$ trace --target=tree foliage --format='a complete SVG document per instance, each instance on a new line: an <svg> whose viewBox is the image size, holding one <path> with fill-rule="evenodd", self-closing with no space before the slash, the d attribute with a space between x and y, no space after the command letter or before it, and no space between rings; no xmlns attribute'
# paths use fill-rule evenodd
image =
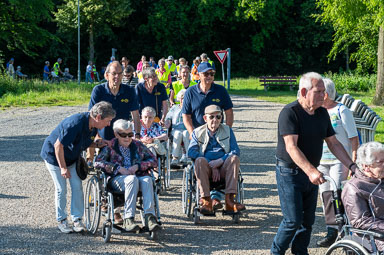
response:
<svg viewBox="0 0 384 255"><path fill-rule="evenodd" d="M10 51L19 50L29 56L37 56L37 50L47 44L51 40L56 38L44 28L40 27L40 23L51 19L51 12L53 8L53 4L51 0L36 0L27 2L23 0L6 0L0 2L0 45L5 46Z"/></svg>

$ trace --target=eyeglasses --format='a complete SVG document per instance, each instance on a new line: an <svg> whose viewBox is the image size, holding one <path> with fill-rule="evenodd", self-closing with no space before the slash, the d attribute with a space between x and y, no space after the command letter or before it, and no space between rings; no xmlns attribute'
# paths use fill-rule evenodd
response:
<svg viewBox="0 0 384 255"><path fill-rule="evenodd" d="M214 76L215 74L215 72L206 72L202 74L206 77L210 76Z"/></svg>
<svg viewBox="0 0 384 255"><path fill-rule="evenodd" d="M215 118L218 120L219 120L223 117L220 115L209 115L209 119L212 120Z"/></svg>
<svg viewBox="0 0 384 255"><path fill-rule="evenodd" d="M109 74L113 75L111 76L117 76L115 75L119 76L122 75L123 72L115 73L117 72L111 72L113 73L109 72Z"/></svg>
<svg viewBox="0 0 384 255"><path fill-rule="evenodd" d="M119 133L118 131L118 135L123 138L129 137L130 138L134 136L134 133L133 132L127 133Z"/></svg>

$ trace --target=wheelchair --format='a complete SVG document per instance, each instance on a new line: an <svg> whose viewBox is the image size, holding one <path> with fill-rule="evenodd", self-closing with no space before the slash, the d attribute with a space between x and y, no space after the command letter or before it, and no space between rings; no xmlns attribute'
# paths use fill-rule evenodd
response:
<svg viewBox="0 0 384 255"><path fill-rule="evenodd" d="M165 155L156 155L158 163L157 171L158 175L158 177L156 180L156 184L160 195L162 192L166 192L170 187L171 174L170 172L171 168L170 163L170 154L169 139L166 141L162 141L163 146L165 147L166 151Z"/></svg>
<svg viewBox="0 0 384 255"><path fill-rule="evenodd" d="M215 217L217 212L221 210L214 211L213 214L206 214L204 215L200 213L200 204L199 206L200 192L197 183L196 177L194 173L194 162L189 161L187 165L183 170L182 193L182 207L183 213L187 215L188 218L192 217L194 224L200 223L201 216L210 216ZM237 184L237 194L235 198L237 203L243 203L244 195L243 179L240 168L239 172ZM224 195L225 186L225 182L226 181L222 180L218 182L210 182L210 188L212 192L214 190ZM228 212L222 209L222 215L228 215L232 217L234 223L239 223L240 221L241 212Z"/></svg>
<svg viewBox="0 0 384 255"><path fill-rule="evenodd" d="M384 234L376 231L364 230L353 228L349 223L342 204L340 194L341 196L341 189L337 189L336 182L332 178L328 176L324 176L325 179L330 182L332 189L332 198L331 200L335 215L335 219L334 223L336 223L338 227L338 236L335 243L330 246L327 251L326 255L336 254L355 255L383 255L383 252L379 252L375 243L375 238L380 239L384 239Z"/></svg>
<svg viewBox="0 0 384 255"><path fill-rule="evenodd" d="M91 173L92 176L88 179L86 187L84 203L85 213L85 224L88 231L94 236L98 230L101 218L101 215L105 217L102 227L102 236L105 243L109 242L111 237L112 233L128 233L122 226L115 224L114 219L114 209L121 206L124 206L125 201L124 194L113 193L109 187L106 174L99 169L93 169ZM139 210L143 227L139 232L149 232L149 238L155 241L158 237L158 231L154 231L150 232L145 224L145 218L143 206L143 200L141 191L138 192L136 207ZM154 177L152 174L152 180L154 187L154 202L155 214L158 224L161 225L161 221L158 196L159 191ZM104 201L107 208L107 212L102 212L101 206Z"/></svg>

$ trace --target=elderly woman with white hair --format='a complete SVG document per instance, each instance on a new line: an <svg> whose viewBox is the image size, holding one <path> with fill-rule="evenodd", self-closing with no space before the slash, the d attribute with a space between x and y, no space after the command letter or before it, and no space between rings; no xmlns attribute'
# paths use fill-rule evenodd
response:
<svg viewBox="0 0 384 255"><path fill-rule="evenodd" d="M325 95L323 105L327 110L330 117L331 123L336 135L337 140L341 143L353 161L356 162L356 154L359 143L358 138L358 134L352 112L344 105L335 101L336 93L335 85L332 80L325 78L323 80L325 87ZM323 153L318 170L334 179L339 187L340 187L341 182L347 179L349 172L348 166L344 166L332 153L328 147L326 142L323 143ZM322 239L317 242L317 245L321 247L328 247L337 239L337 227L327 226L327 235ZM329 181L319 185L320 194L331 189Z"/></svg>
<svg viewBox="0 0 384 255"><path fill-rule="evenodd" d="M177 100L181 104L176 104L171 108L166 117L165 127L170 128L172 124L172 127L171 135L173 136L172 150L172 154L173 158L170 165L174 165L187 162L187 158L186 153L182 153L182 141L184 144L184 151L187 152L189 144L189 134L183 122L182 113L182 109L183 101L186 90L187 89L183 89L178 92L177 96ZM180 158L181 155L181 160Z"/></svg>
<svg viewBox="0 0 384 255"><path fill-rule="evenodd" d="M111 140L110 144L104 148L96 158L94 166L101 169L109 176L109 180L110 186L114 192L125 194L124 219L124 228L130 232L138 232L139 226L135 224L134 219L136 208L136 201L139 189L143 196L143 206L145 217L145 224L151 232L160 229L160 225L156 222L154 203L154 198L152 178L149 171L157 166L157 161L155 156L150 152L148 148L139 141L133 139L134 134L132 130L132 122L120 119L114 122L113 127L115 138Z"/></svg>
<svg viewBox="0 0 384 255"><path fill-rule="evenodd" d="M357 161L358 169L355 174L345 185L342 192L342 200L350 223L354 228L384 232L384 156L384 145L378 142L369 142L360 146L360 147L357 151ZM384 251L384 240L376 240L376 244L379 251Z"/></svg>
<svg viewBox="0 0 384 255"><path fill-rule="evenodd" d="M150 150L154 155L165 155L166 150L164 146L160 141L166 141L168 138L166 131L164 131L160 124L154 121L156 114L156 112L154 108L147 106L142 110L141 129L140 136L141 134L141 140Z"/></svg>

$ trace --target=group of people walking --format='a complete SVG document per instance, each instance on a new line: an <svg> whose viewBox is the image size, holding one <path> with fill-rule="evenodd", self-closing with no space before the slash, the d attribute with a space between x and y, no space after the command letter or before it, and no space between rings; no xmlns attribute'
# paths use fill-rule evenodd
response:
<svg viewBox="0 0 384 255"><path fill-rule="evenodd" d="M75 164L82 151L88 148L102 148L97 157L93 160L94 150L88 150L87 157L89 164L99 167L109 175L114 191L124 193L126 201L123 218L117 210L115 216L129 232L137 230L134 218L136 196L139 190L143 190L145 221L151 229L159 228L154 215L149 172L156 167L156 154L161 154L161 141L168 139L162 127L172 127L173 142L172 155L173 163L183 162L188 157L194 160L196 177L200 195L200 213L211 213L218 208L222 208L221 199L210 192L210 182L225 179L225 210L236 212L246 210L245 205L235 202L237 176L239 172L240 152L232 127L234 120L233 106L230 96L224 87L214 83L215 68L208 62L202 61L196 68L199 76L198 83L194 82L188 65L181 65L176 73L182 79L173 81L162 72L161 68L171 70L174 58L169 58L168 68L159 60L159 72L143 58L135 71L138 83L134 85L128 84L133 76L133 68L129 68L130 77L122 81L128 65L123 66L116 60L108 64L104 76L107 81L94 87L89 105L89 112L76 114L62 121L44 142L41 154L55 183L56 216L61 232L70 232L65 209L66 199L66 178L70 181L72 192L71 213L74 231L82 231L83 197L81 182L76 173ZM302 75L299 86L298 100L285 106L279 115L278 124L278 141L276 153L276 178L283 219L272 243L271 254L284 254L290 245L293 254L308 254L308 247L314 222L319 186L321 191L329 190L323 175L330 175L340 185L348 176L349 171L354 174L353 180L363 177L364 181L375 183L384 176L384 149L380 143L369 143L358 148L358 137L352 114L345 106L335 102L335 86L332 81L312 72ZM329 226L328 235L317 245L328 246L335 241L335 231ZM354 200L353 192L346 191L344 197ZM363 213L365 217L369 217L365 207L361 206L358 213ZM384 192L381 188L374 192ZM381 218L376 215L375 221ZM373 185L367 185L368 190Z"/></svg>

